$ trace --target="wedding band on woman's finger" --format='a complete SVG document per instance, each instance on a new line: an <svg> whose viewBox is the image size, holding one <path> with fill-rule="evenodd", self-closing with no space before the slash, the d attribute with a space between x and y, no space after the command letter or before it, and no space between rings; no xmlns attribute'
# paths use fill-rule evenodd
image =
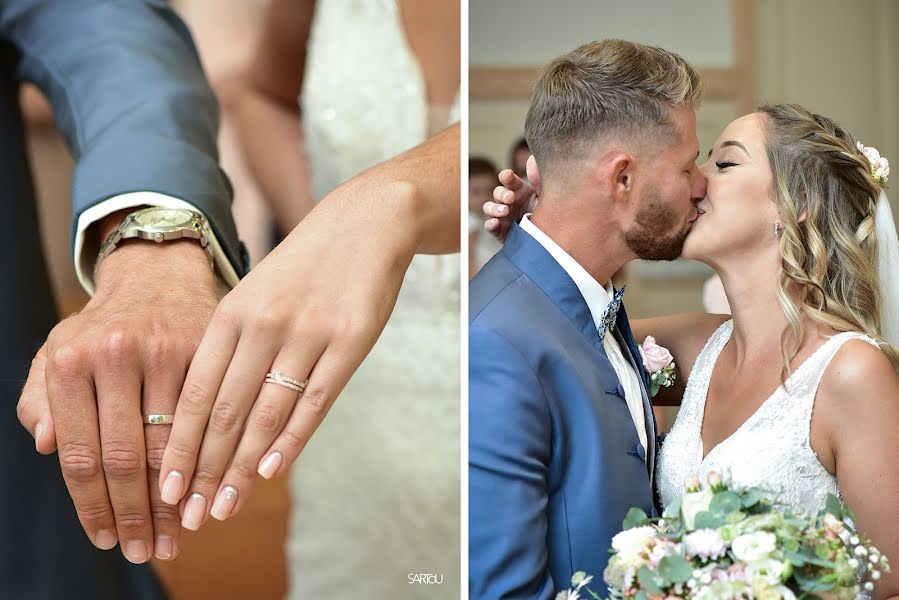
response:
<svg viewBox="0 0 899 600"><path fill-rule="evenodd" d="M266 374L264 383L271 383L283 386L298 392L300 394L302 394L306 386L306 381L301 381L295 378L286 375L276 370L272 370Z"/></svg>
<svg viewBox="0 0 899 600"><path fill-rule="evenodd" d="M143 416L143 420L144 424L157 425L169 425L173 423L174 414L149 414Z"/></svg>

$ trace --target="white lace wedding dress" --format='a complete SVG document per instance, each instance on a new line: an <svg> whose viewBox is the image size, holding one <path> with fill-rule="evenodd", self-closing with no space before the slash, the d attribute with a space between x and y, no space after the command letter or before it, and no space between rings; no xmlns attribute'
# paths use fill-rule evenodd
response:
<svg viewBox="0 0 899 600"><path fill-rule="evenodd" d="M446 256L416 256L407 274L394 312L376 346L358 370L299 459L292 473L293 511L287 549L289 568L289 598L369 598L374 600L415 597L459 598L460 530L460 349L459 332L460 264L458 255ZM395 0L324 0L316 3L300 105L314 194L319 198L359 172L413 147L458 118L458 107L428 105L425 83L418 62L407 45ZM410 574L435 574L431 585L410 584Z"/></svg>
<svg viewBox="0 0 899 600"><path fill-rule="evenodd" d="M686 478L695 474L703 483L711 470L726 475L736 487L762 486L778 494L778 501L791 508L814 513L823 507L828 493L840 495L836 477L827 472L810 445L810 424L816 391L827 366L844 343L859 338L877 346L874 340L862 333L844 332L830 338L796 369L786 381L786 388L782 385L730 436L713 448L703 457L703 445L700 433L711 375L719 355L731 336L733 324L730 320L720 326L708 341L697 359L689 378L679 414L660 451L657 469L657 479L662 505L666 506L683 493Z"/></svg>

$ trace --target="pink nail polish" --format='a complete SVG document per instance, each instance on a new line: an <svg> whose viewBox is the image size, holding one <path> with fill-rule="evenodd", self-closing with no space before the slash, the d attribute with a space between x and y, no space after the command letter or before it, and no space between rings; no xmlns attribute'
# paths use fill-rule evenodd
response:
<svg viewBox="0 0 899 600"><path fill-rule="evenodd" d="M206 499L200 494L194 493L188 499L185 505L182 523L182 527L194 531L198 530L204 518L206 510Z"/></svg>
<svg viewBox="0 0 899 600"><path fill-rule="evenodd" d="M211 515L218 520L222 521L228 518L232 512L236 504L238 496L238 493L235 487L229 485L224 487L218 494L211 510Z"/></svg>
<svg viewBox="0 0 899 600"><path fill-rule="evenodd" d="M178 503L183 493L184 479L182 474L178 471L172 469L166 477L161 492L161 499L168 504L173 505Z"/></svg>
<svg viewBox="0 0 899 600"><path fill-rule="evenodd" d="M258 473L266 479L271 479L280 467L282 460L282 456L280 452L273 452L266 457L259 466Z"/></svg>

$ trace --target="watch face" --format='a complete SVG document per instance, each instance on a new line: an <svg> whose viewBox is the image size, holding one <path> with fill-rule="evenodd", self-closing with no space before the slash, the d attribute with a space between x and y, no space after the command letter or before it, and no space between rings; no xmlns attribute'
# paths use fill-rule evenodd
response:
<svg viewBox="0 0 899 600"><path fill-rule="evenodd" d="M194 214L189 211L179 209L154 208L134 216L135 221L141 226L146 228L163 229L186 227L190 226Z"/></svg>

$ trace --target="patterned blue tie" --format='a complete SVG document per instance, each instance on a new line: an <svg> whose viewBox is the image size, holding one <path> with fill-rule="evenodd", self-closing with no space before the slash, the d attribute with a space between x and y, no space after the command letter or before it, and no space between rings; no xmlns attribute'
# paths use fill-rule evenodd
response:
<svg viewBox="0 0 899 600"><path fill-rule="evenodd" d="M620 307L622 298L626 288L625 284L621 289L616 292L612 300L603 313L598 329L600 339L603 339L606 331L614 331L616 324L617 314Z"/></svg>

